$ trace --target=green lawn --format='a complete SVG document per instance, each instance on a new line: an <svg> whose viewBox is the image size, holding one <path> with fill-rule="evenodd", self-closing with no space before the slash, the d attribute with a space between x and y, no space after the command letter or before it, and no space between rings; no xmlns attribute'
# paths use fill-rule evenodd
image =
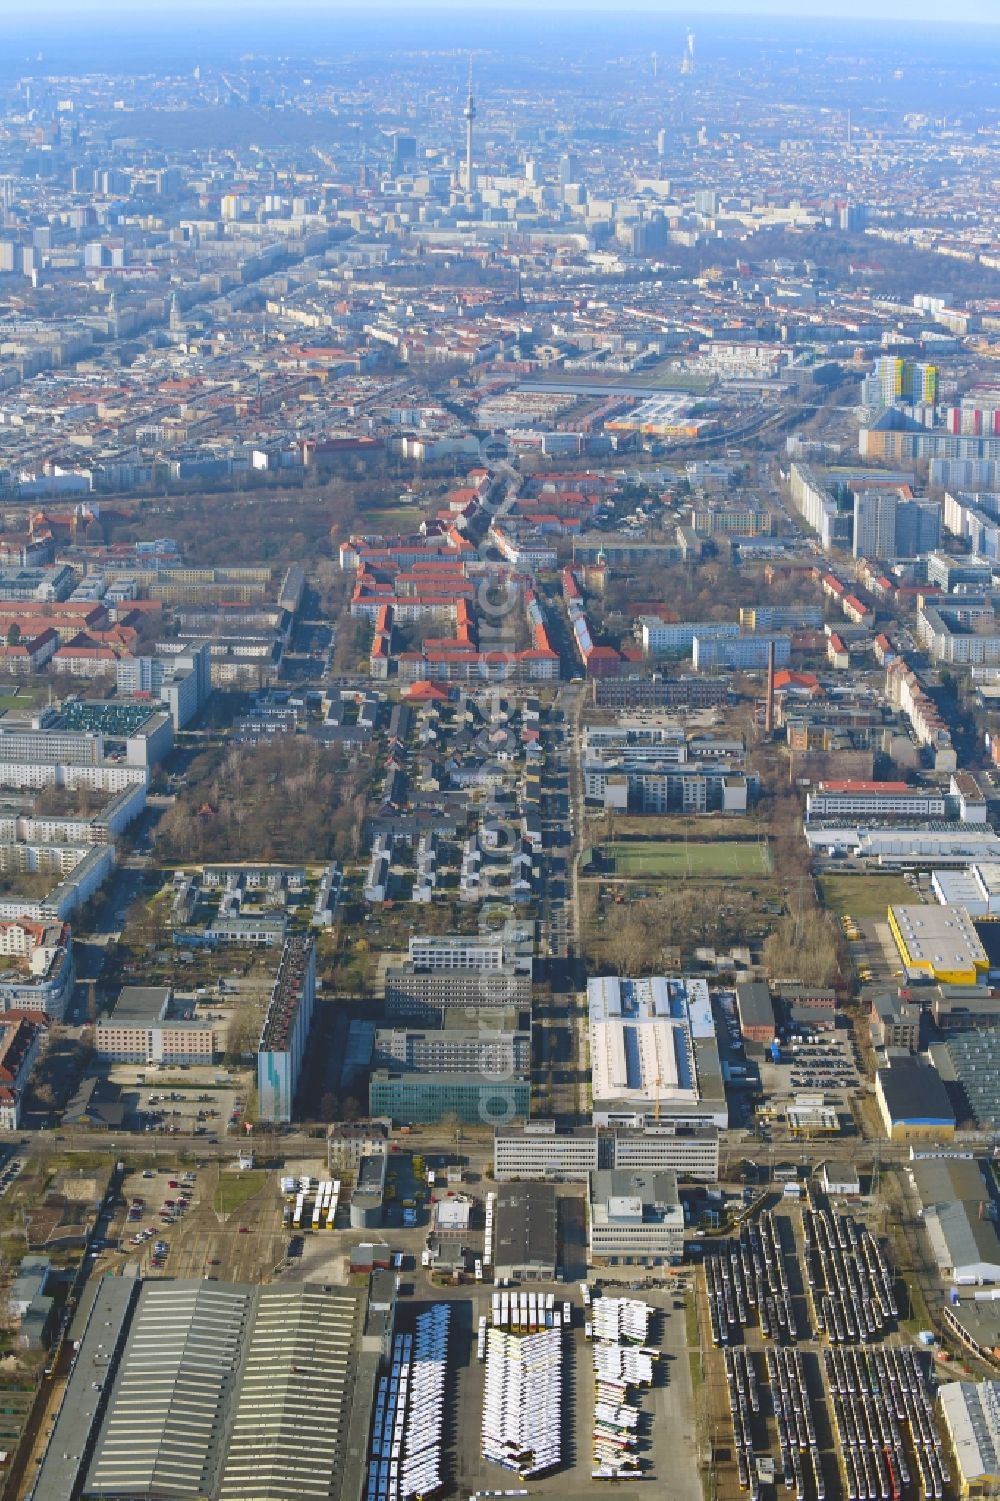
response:
<svg viewBox="0 0 1000 1501"><path fill-rule="evenodd" d="M667 878L682 878L690 876L723 878L754 877L769 874L770 861L767 849L754 841L721 841L696 843L679 841L644 841L626 844L619 843L610 848L616 874L625 877L657 876Z"/></svg>
<svg viewBox="0 0 1000 1501"><path fill-rule="evenodd" d="M640 395L645 391L657 391L676 390L697 396L707 391L712 385L711 378L681 369L670 369L668 360L661 364L638 372L621 375L611 371L573 372L571 376L559 368L537 372L522 382L523 388L527 390L552 384L564 384L570 382L580 390L582 400L587 394L586 387L617 387Z"/></svg>
<svg viewBox="0 0 1000 1501"><path fill-rule="evenodd" d="M0 683L0 711L19 710L27 711L45 700L47 694L45 689L21 685L16 692L14 685L6 683Z"/></svg>
<svg viewBox="0 0 1000 1501"><path fill-rule="evenodd" d="M817 878L817 885L822 905L838 917L849 915L856 919L885 919L888 906L894 904L911 904L917 901L915 893L901 875L825 875Z"/></svg>
<svg viewBox="0 0 1000 1501"><path fill-rule="evenodd" d="M418 504L413 506L375 506L362 508L362 518L367 528L377 523L380 529L388 531L415 529L424 518L426 508L422 505Z"/></svg>
<svg viewBox="0 0 1000 1501"><path fill-rule="evenodd" d="M240 1208L263 1187L267 1173L259 1169L246 1170L221 1174L214 1199L214 1208L218 1213L229 1214Z"/></svg>
<svg viewBox="0 0 1000 1501"><path fill-rule="evenodd" d="M685 1296L685 1337L691 1374L692 1384L696 1397L704 1381L704 1358L701 1344L697 1308L697 1289L695 1288Z"/></svg>

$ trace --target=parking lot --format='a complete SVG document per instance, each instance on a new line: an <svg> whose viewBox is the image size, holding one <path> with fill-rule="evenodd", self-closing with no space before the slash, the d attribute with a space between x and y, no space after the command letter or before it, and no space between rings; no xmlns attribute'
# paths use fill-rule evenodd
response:
<svg viewBox="0 0 1000 1501"><path fill-rule="evenodd" d="M650 1344L664 1353L654 1361L654 1384L641 1393L640 1448L643 1478L668 1485L673 1501L703 1501L696 1462L694 1404L683 1301L671 1288L658 1287L636 1294L655 1308ZM428 1293L435 1300L447 1299L452 1305L448 1391L451 1397L444 1420L445 1463L448 1489L462 1493L505 1491L520 1484L515 1473L482 1458L481 1441L485 1365L477 1359L477 1323L482 1315L489 1321L493 1286L484 1284L481 1289L451 1288L418 1291L419 1307ZM584 1338L584 1310L578 1285L531 1283L532 1291L552 1291L559 1307L567 1300L572 1304L572 1326L563 1336L562 1463L549 1474L530 1479L531 1495L584 1497L602 1494L602 1482L593 1478L592 1436L594 1424L593 1346Z"/></svg>
<svg viewBox="0 0 1000 1501"><path fill-rule="evenodd" d="M820 1035L813 1042L793 1041L782 1044L782 1062L775 1064L768 1057L759 1065L763 1089L766 1099L786 1098L799 1093L821 1092L834 1097L834 1103L846 1103L847 1097L859 1090L861 1081L852 1038L848 1032L834 1032Z"/></svg>
<svg viewBox="0 0 1000 1501"><path fill-rule="evenodd" d="M289 1238L282 1228L282 1203L276 1176L272 1173L241 1174L237 1168L224 1169L215 1165L194 1169L148 1168L128 1175L122 1188L122 1203L107 1234L108 1249L100 1248L101 1257L108 1265L137 1264L143 1276L206 1277L255 1283L271 1275L284 1256Z"/></svg>
<svg viewBox="0 0 1000 1501"><path fill-rule="evenodd" d="M110 1080L121 1088L129 1127L148 1135L195 1135L208 1138L225 1135L227 1131L238 1130L248 1091L249 1077L245 1072L193 1066L186 1070L164 1069L162 1076L155 1071L138 1069L133 1065L112 1065Z"/></svg>
<svg viewBox="0 0 1000 1501"><path fill-rule="evenodd" d="M844 1093L854 1090L859 1086L860 1080L850 1037L846 1035L812 1043L792 1044L790 1048L791 1061L788 1066L792 1088L808 1091L818 1089Z"/></svg>
<svg viewBox="0 0 1000 1501"><path fill-rule="evenodd" d="M199 1135L218 1134L237 1125L246 1100L234 1090L199 1091L194 1089L161 1089L139 1090L138 1107L145 1132L181 1132Z"/></svg>

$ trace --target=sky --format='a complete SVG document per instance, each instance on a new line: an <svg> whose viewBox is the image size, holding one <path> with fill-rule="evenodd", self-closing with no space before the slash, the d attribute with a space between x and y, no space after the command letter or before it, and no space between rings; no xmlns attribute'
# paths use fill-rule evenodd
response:
<svg viewBox="0 0 1000 1501"><path fill-rule="evenodd" d="M707 0L629 0L621 9L653 13L660 17L675 14L682 23L696 25L699 19L711 15L792 15L803 21L825 18L935 22L950 26L958 23L1000 25L999 0L950 0L945 8L939 0ZM135 0L93 0L86 6L87 26L99 25L102 18L183 22L185 17L197 17L202 21L233 16L274 17L276 10L274 0L147 0L139 6ZM288 0L279 9L287 15L319 18L327 25L335 25L338 14L353 17L364 12L374 23L378 17L401 13L413 17L413 0L307 0ZM31 5L0 5L0 28L36 30L48 21L81 19L80 0L31 0ZM611 15L615 9L605 0L524 0L505 0L504 10L535 15L544 10ZM460 10L466 13L499 8L482 0L431 0L428 10Z"/></svg>

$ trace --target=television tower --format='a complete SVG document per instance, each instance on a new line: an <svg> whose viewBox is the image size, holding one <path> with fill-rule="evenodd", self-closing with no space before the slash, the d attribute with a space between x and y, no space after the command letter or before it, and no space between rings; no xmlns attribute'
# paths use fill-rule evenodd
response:
<svg viewBox="0 0 1000 1501"><path fill-rule="evenodd" d="M473 155L473 126L476 113L472 83L472 60L470 56L467 101L463 112L466 123L466 148L465 185L467 194L471 195L472 191Z"/></svg>

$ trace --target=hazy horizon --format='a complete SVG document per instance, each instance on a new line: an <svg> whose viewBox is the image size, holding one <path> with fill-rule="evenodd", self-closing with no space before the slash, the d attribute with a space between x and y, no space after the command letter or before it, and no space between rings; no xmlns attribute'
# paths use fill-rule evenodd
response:
<svg viewBox="0 0 1000 1501"><path fill-rule="evenodd" d="M327 0L294 0L276 16L273 0L156 0L137 10L133 0L98 0L82 15L76 0L37 0L28 13L24 10L0 12L0 30L12 34L34 34L50 23L73 24L89 30L102 21L126 22L140 28L193 21L203 25L238 16L244 20L285 24L308 20L333 26L343 21L376 23L382 17L418 22L443 12L459 13L470 25L496 15L522 14L529 18L570 14L621 22L622 14L641 14L697 27L699 23L731 17L746 20L793 17L802 24L906 22L949 28L955 26L1000 26L996 0L955 0L944 16L938 0L822 0L812 14L802 15L801 0L724 0L707 6L697 0L630 0L624 10L609 11L606 0L546 0L540 7L531 0L507 0L506 5L479 5L469 0L437 0L418 15L402 0L373 0L365 6L353 0L332 10Z"/></svg>

